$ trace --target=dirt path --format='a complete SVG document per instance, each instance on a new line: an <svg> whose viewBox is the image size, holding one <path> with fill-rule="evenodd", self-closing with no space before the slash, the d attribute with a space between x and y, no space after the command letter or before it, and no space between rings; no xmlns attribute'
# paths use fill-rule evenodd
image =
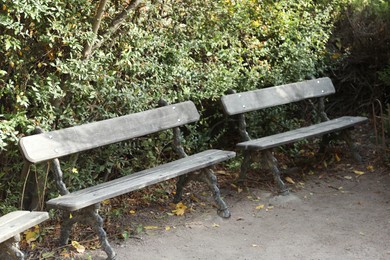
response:
<svg viewBox="0 0 390 260"><path fill-rule="evenodd" d="M218 217L214 209L210 208L203 212L196 211L181 217L173 216L162 220L158 230L148 230L140 236L115 245L119 260L130 259L154 260L159 259L222 259L226 260L275 259L333 259L351 260L362 259L390 259L390 191L387 187L390 183L390 174L386 172L366 172L362 175L358 175L351 170L321 179L315 175L306 180L304 188L300 188L286 197L275 197L263 190L252 188L248 191L238 193L231 190L223 190L227 202L231 209L232 217L226 221ZM93 254L93 259L103 259L104 254L96 250Z"/></svg>

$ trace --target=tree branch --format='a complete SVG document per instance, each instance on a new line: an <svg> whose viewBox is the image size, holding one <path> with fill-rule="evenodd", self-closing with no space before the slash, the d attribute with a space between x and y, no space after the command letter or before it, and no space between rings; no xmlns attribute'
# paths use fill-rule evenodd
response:
<svg viewBox="0 0 390 260"><path fill-rule="evenodd" d="M92 47L96 39L101 22L104 11L106 5L108 0L100 0L99 4L98 9L94 18L93 24L92 26L93 38L91 42L87 42L83 50L83 58L86 59L90 56L92 51Z"/></svg>
<svg viewBox="0 0 390 260"><path fill-rule="evenodd" d="M127 17L129 12L134 9L136 9L141 2L141 0L131 0L131 1L127 7L118 15L114 19L111 23L108 29L104 34L103 32L101 39L94 44L91 48L91 52L101 47L105 41L111 38L112 34L114 34L119 28L121 24L125 21Z"/></svg>

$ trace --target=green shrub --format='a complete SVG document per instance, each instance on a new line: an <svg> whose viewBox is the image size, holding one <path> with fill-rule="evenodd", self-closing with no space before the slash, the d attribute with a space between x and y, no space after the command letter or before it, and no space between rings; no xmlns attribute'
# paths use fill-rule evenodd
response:
<svg viewBox="0 0 390 260"><path fill-rule="evenodd" d="M0 200L10 198L8 190L17 193L23 181L19 177L22 161L16 145L18 138L33 131L35 125L47 130L52 130L148 109L156 106L160 97L171 103L192 99L202 113L202 121L185 129L189 152L216 145L225 131L222 126L224 119L219 109L218 99L229 87L240 91L300 80L321 74L326 68L326 45L331 34L334 18L338 11L336 0L326 4L305 0L290 0L270 1L264 0L214 1L186 0L146 1L128 12L125 20L118 20L128 1L115 1L106 6L96 38L91 29L97 7L95 1L83 0L60 1L56 0L5 0L0 8L0 68L0 166ZM128 174L142 166L151 166L170 157L169 137L159 141L147 140L140 146L132 144L117 145L65 161L64 169L69 186L87 186L106 176L110 178L117 174ZM134 154L142 157L134 161L126 162ZM289 118L282 118L285 113L277 113L281 120L288 122ZM93 47L90 55L85 51L88 44ZM79 175L71 175L74 168L78 169ZM120 21L121 26L115 27L115 21ZM110 158L103 161L97 158Z"/></svg>

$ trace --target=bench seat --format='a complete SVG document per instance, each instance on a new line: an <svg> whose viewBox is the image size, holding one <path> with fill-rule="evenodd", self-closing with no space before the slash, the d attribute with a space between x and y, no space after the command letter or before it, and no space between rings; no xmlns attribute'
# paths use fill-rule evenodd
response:
<svg viewBox="0 0 390 260"><path fill-rule="evenodd" d="M18 235L28 229L48 219L49 217L48 212L28 211L15 211L0 217L0 243L2 243L13 237Z"/></svg>
<svg viewBox="0 0 390 260"><path fill-rule="evenodd" d="M367 118L363 117L357 117L346 116L338 118L313 125L281 133L252 140L243 142L237 144L237 147L244 149L251 149L262 150L280 146L286 144L301 140L307 138L320 136L344 129L349 128L359 123L367 121Z"/></svg>
<svg viewBox="0 0 390 260"><path fill-rule="evenodd" d="M47 204L50 207L58 208L69 211L74 211L126 193L182 175L211 166L215 164L229 159L235 157L235 152L218 150L208 150L171 162L149 169L145 170L88 188L71 193L48 201Z"/></svg>

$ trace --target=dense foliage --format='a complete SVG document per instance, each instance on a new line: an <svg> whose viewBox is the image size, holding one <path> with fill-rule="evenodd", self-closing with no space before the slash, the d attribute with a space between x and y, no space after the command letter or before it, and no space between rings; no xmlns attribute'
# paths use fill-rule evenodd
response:
<svg viewBox="0 0 390 260"><path fill-rule="evenodd" d="M336 67L335 65L332 76L338 88L339 95L334 100L340 113L353 113L359 111L367 111L373 102L378 99L382 104L384 108L390 101L390 2L386 0L350 0L344 6L345 8L340 18L337 22L329 47L336 53L344 57Z"/></svg>
<svg viewBox="0 0 390 260"><path fill-rule="evenodd" d="M112 117L155 107L160 97L171 103L191 99L203 113L202 120L186 131L189 149L196 150L215 144L224 129L220 129L211 139L210 132L223 117L218 110L218 99L227 89L248 90L299 80L322 74L334 53L328 52L326 48L339 6L338 1L276 0L221 0L217 1L201 0L100 1L80 0L5 0L0 7L0 198L0 210L6 211L17 204L24 179L20 177L22 159L16 145L19 138L39 126L46 130L51 130ZM109 179L114 175L130 173L138 167L152 165L166 158L169 137L160 140L142 139L128 146L115 145L107 149L91 152L86 156L70 158L63 166L69 187L86 186L104 176ZM37 175L35 179L44 178L47 170L34 169L30 172ZM127 162L134 155L142 155L138 161ZM273 116L282 117L285 113L278 111Z"/></svg>

